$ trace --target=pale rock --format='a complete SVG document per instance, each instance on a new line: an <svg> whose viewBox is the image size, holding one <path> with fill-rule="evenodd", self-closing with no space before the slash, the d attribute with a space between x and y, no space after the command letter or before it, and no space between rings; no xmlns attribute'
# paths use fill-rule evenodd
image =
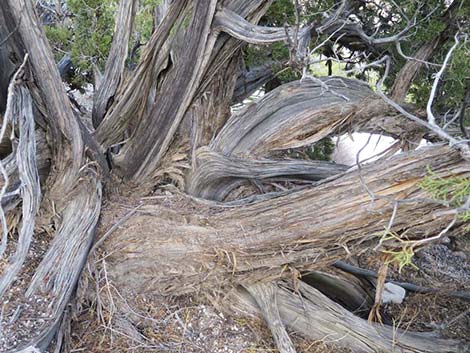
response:
<svg viewBox="0 0 470 353"><path fill-rule="evenodd" d="M385 303L390 303L401 304L406 295L406 290L403 288L399 286L389 282L387 282L384 286L384 290L382 296L382 303L387 304Z"/></svg>

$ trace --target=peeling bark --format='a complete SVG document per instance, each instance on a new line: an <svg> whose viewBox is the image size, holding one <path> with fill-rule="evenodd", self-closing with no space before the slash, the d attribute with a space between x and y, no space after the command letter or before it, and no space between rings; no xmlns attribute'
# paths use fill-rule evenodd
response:
<svg viewBox="0 0 470 353"><path fill-rule="evenodd" d="M432 147L396 156L390 160L362 167L362 176L369 189L382 198L373 202L361 183L358 171L351 171L340 177L332 178L308 189L290 193L276 198L233 209L218 209L203 211L200 205L184 214L183 210L174 211L151 205L141 208L138 216L128 222L125 231L117 232L107 243L106 248L111 254L112 267L111 274L118 285L138 291L154 291L166 294L177 294L238 283L248 284L263 279L276 278L284 276L283 267L290 266L302 270L319 268L349 254L353 254L377 243L392 214L391 200L416 199L399 205L393 228L397 233L406 230L416 238L423 238L437 233L448 225L451 217L434 217L443 207L432 202L419 202L426 194L417 186L429 168L443 177L452 176L469 176L469 164L460 159L459 154L444 147Z"/></svg>
<svg viewBox="0 0 470 353"><path fill-rule="evenodd" d="M328 162L271 159L272 151L305 146L330 135L356 131L374 132L416 141L426 134L422 127L405 119L378 98L365 83L343 77L316 78L305 75L303 80L282 85L242 111L230 116L229 106L234 97L239 99L270 77L269 67L248 77L250 85L240 92L240 64L240 50L244 43L268 43L287 40L286 29L256 26L272 1L240 0L164 1L155 13L155 31L143 51L141 61L129 77L123 72L137 0L122 0L118 12L117 26L110 57L94 103L93 116L96 129L93 137L73 112L46 39L34 11L33 2L26 0L6 0L0 7L0 40L6 49L0 47L0 106L2 114L7 102L18 104L20 126L10 131L20 137L19 145L9 150L7 139L1 141L9 184L1 205L16 206L22 201L22 215L17 247L8 252L8 263L0 280L0 293L5 300L0 321L5 338L0 349L11 352L31 346L46 349L55 334L89 252L101 211L102 181L110 185L117 179L155 186L154 175L166 175L162 162L167 160L170 169L187 168L186 189L192 197L183 197L173 208L165 204L144 204L108 239L99 240L108 256L110 279L129 295L150 291L165 295L177 295L205 290L216 291L245 285L261 309L282 352L294 352L284 324L316 340L328 336L360 352L384 351L425 352L463 351L460 342L439 339L433 334L406 333L367 323L300 281L291 286L269 283L306 271L319 269L339 259L375 247L393 215L392 230L417 240L432 237L449 225L453 215L444 204L430 200L419 185L430 169L443 178L470 176L470 165L452 148L440 145L405 153L375 163L350 169ZM389 38L370 37L356 24L344 22L345 0L320 24L312 24L300 30L299 46L307 46L307 36L332 35L334 41L360 40L359 46L375 48L392 43L408 32L409 27ZM245 183L277 180L302 182L302 188L240 199L230 204L220 202L236 187ZM49 231L45 251L27 276L15 279L27 262L27 251L46 226ZM30 58L19 90L4 98L11 74L28 52ZM117 155L109 154L114 179L104 179L108 169L101 152L116 145L122 147ZM49 169L47 143L52 147L51 173L40 189L41 169ZM191 142L192 167L187 160L187 139ZM457 220L452 229L463 233L464 224ZM313 281L327 283L326 277L313 276ZM27 338L15 339L17 332L27 332ZM32 315L48 318L30 322ZM353 286L357 300L361 293L357 286ZM308 316L315 311L315 321ZM16 293L8 290L17 285Z"/></svg>
<svg viewBox="0 0 470 353"><path fill-rule="evenodd" d="M0 279L0 297L2 297L20 271L28 253L33 235L35 224L35 219L39 209L41 198L41 193L36 158L36 147L34 121L32 109L32 100L30 95L26 88L20 87L14 98L15 99L16 111L19 126L20 138L16 160L18 164L18 170L20 182L20 188L22 199L22 213L23 221L19 232L18 241L18 246L14 255L11 256L9 266L5 268ZM1 255L3 257L5 248L2 248ZM6 226L2 223L2 227Z"/></svg>
<svg viewBox="0 0 470 353"><path fill-rule="evenodd" d="M127 178L142 178L155 171L163 155L167 150L174 135L190 104L207 63L208 56L211 51L216 39L210 32L210 26L216 3L215 0L198 2L195 6L192 21L188 28L191 38L198 38L188 42L181 54L181 58L175 58L174 66L178 69L171 72L168 78L162 85L161 89L166 95L157 95L154 105L149 115L149 120L144 120L140 122L127 144L116 158L114 163L119 167L119 172ZM166 97L172 97L171 101ZM139 141L138 145L134 141Z"/></svg>
<svg viewBox="0 0 470 353"><path fill-rule="evenodd" d="M11 0L2 6L3 16L12 22L10 28L17 28L17 34L20 38L21 42L28 50L34 82L30 87L30 91L36 91L47 111L48 123L54 142L53 146L54 152L55 167L58 171L55 177L51 189L56 196L64 193L71 189L78 178L79 170L82 166L84 146L79 126L71 107L64 87L60 84L61 79L46 38L36 16L33 4L26 0L15 1Z"/></svg>
<svg viewBox="0 0 470 353"><path fill-rule="evenodd" d="M105 71L102 80L103 84L99 85L94 97L92 117L95 128L99 125L105 114L107 109L110 105L110 101L115 95L120 82L124 77L125 62L127 58L129 41L133 26L134 19L138 6L138 0L121 0L119 6L116 18L115 32L106 65Z"/></svg>
<svg viewBox="0 0 470 353"><path fill-rule="evenodd" d="M211 144L210 148L225 155L264 155L270 151L299 147L314 143L331 134L335 133L359 131L381 133L392 136L417 135L424 135L422 128L398 115L392 108L388 106L360 81L336 77L329 77L314 81L307 79L300 81L296 81L283 85L272 91L257 102L250 105L239 113L233 115L227 122L224 127Z"/></svg>
<svg viewBox="0 0 470 353"><path fill-rule="evenodd" d="M142 52L142 59L131 78L121 83L113 104L109 109L106 115L96 131L95 135L99 143L105 147L109 147L123 140L123 135L126 129L130 127L129 122L132 118L135 125L139 124L145 109L148 99L154 96L152 89L156 89L152 81L156 79L166 68L168 64L170 48L167 43L171 29L182 15L188 1L175 1L171 6L163 20L158 26Z"/></svg>
<svg viewBox="0 0 470 353"><path fill-rule="evenodd" d="M295 179L316 181L336 175L347 170L348 167L330 162L316 161L292 160L247 160L225 157L215 152L205 149L200 149L197 153L195 171L187 177L189 180L187 188L187 192L192 195L207 199L219 201L223 201L228 194L236 187L249 180L267 180L277 178L283 180Z"/></svg>
<svg viewBox="0 0 470 353"><path fill-rule="evenodd" d="M299 281L299 288L296 293L291 285L284 282L277 285L275 289L279 311L282 322L293 330L313 339L333 342L338 346L350 349L356 352L366 353L381 352L426 352L430 353L439 352L464 352L467 348L464 342L458 340L442 339L434 332L420 333L408 332L400 328L377 324L369 324L366 320L359 318L328 298L316 289ZM259 310L244 290L236 289L223 305L235 305L243 314L250 313L257 314Z"/></svg>
<svg viewBox="0 0 470 353"><path fill-rule="evenodd" d="M281 319L278 306L277 295L277 287L273 284L267 284L257 283L246 287L247 291L256 298L259 307L270 329L280 353L297 353L289 336L286 331Z"/></svg>

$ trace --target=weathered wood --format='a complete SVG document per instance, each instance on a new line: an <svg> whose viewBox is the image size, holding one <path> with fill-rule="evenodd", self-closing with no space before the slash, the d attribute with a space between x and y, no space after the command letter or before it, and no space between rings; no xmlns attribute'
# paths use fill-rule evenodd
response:
<svg viewBox="0 0 470 353"><path fill-rule="evenodd" d="M328 273L319 271L312 272L303 274L301 280L307 284L315 288L334 301L355 315L364 319L367 319L370 309L374 303L373 294L373 287L369 281L365 280L361 280L348 273L337 270L333 271L329 268Z"/></svg>
<svg viewBox="0 0 470 353"><path fill-rule="evenodd" d="M32 108L32 100L28 90L24 87L17 87L14 95L12 104L15 106L13 114L15 114L19 128L20 138L16 155L16 159L18 166L18 171L20 182L20 187L22 202L22 223L19 232L18 241L18 245L14 254L10 257L8 265L4 270L0 277L0 296L1 298L12 283L19 272L26 259L31 243L33 236L35 224L35 220L38 213L41 199L41 192L37 167L36 156L36 148L34 120ZM2 258L5 251L0 251ZM6 228L6 223L1 225Z"/></svg>
<svg viewBox="0 0 470 353"><path fill-rule="evenodd" d="M175 69L170 72L166 80L162 83L161 90L164 94L157 94L154 104L150 112L138 125L127 143L114 161L120 174L128 178L143 178L154 172L168 147L193 98L205 69L216 38L211 32L210 28L217 1L213 0L198 1L194 6L193 15L184 39L186 44L178 55L182 55L174 58L173 63Z"/></svg>
<svg viewBox="0 0 470 353"><path fill-rule="evenodd" d="M468 347L461 340L443 339L433 332L421 333L409 332L402 328L376 324L370 324L365 320L356 316L328 298L316 289L300 281L297 292L293 292L292 284L280 283L276 288L277 301L282 322L293 330L311 339L332 342L337 346L347 348L357 352L366 353L382 352L391 353L399 351L408 353L424 352L428 353L441 352L455 352L464 353ZM246 292L236 289L223 305L234 305L244 314L251 313L256 314L258 309L252 299L247 296Z"/></svg>
<svg viewBox="0 0 470 353"><path fill-rule="evenodd" d="M221 131L211 143L210 148L225 155L264 155L271 151L304 146L316 142L333 133L337 133L357 131L380 133L393 136L403 136L424 135L423 128L401 117L378 97L370 89L365 83L357 80L337 77L326 77L314 81L309 79L301 81L296 81L283 85L270 92L257 102L249 105L242 111L233 115L226 123Z"/></svg>
<svg viewBox="0 0 470 353"><path fill-rule="evenodd" d="M100 144L107 147L122 141L125 130L130 128L129 120L133 119L133 124L139 124L146 107L148 100L154 99L155 91L157 82L153 82L168 66L170 47L167 41L171 36L170 33L172 28L180 21L185 9L187 5L187 1L182 0L173 2L162 21L155 30L147 44L142 50L142 57L141 61L131 77L127 81L121 83L112 105L108 110L106 115L96 131L95 135Z"/></svg>
<svg viewBox="0 0 470 353"><path fill-rule="evenodd" d="M212 26L212 17L215 11L215 3L199 3L191 11L201 12L193 16L188 28L167 40L164 36L157 36L164 39L162 45L165 49L164 53L159 53L157 62L161 62L153 74L158 81L153 85L143 86L149 79L151 65L145 56L136 75L121 96L115 98L116 106L112 107L97 131L98 140L106 145L118 142L123 139L122 135L125 129L130 127L128 119L134 119L130 138L119 154L113 159L119 173L127 178L142 178L146 175L155 171L168 148L182 120L193 101L206 94L214 79L226 64L231 61L233 54L240 48L240 41L232 40L229 36L222 37ZM230 9L238 12L256 22L266 10L270 1L257 1L243 2L235 1L230 3ZM171 7L156 32L167 22L172 25L180 24L184 14L180 13L171 18ZM168 67L163 75L163 65L168 59ZM143 96L149 97L148 102L140 102ZM172 56L168 58L170 48L168 42L172 47ZM153 141L148 144L142 141ZM161 77L157 76L162 71Z"/></svg>
<svg viewBox="0 0 470 353"><path fill-rule="evenodd" d="M21 184L19 189L23 207L22 223L17 241L17 249L9 252L9 264L4 269L1 280L3 311L0 320L4 340L0 341L0 351L15 352L30 346L35 346L44 350L52 339L57 325L72 294L84 263L93 237L101 206L101 186L98 175L88 166L84 166L84 145L79 122L72 109L46 38L36 16L33 3L27 0L3 2L0 6L0 14L12 34L8 39L8 49L10 57L21 58L28 54L27 68L20 77L14 79L25 83L31 95L20 92L24 112L18 115L19 119L29 118L19 124L20 143L14 157L15 161L12 166L17 168ZM47 140L52 150L52 172L42 189L47 201L42 204L42 215L34 220L39 208L40 187L35 162L46 148L45 139L39 141L43 144L36 149L34 138L33 113L34 119L41 122L41 127L47 128ZM38 265L28 258L30 244L36 237L35 227L51 227L57 229L53 238L48 240L50 247ZM8 95L8 102L15 98ZM32 273L23 273L28 268Z"/></svg>
<svg viewBox="0 0 470 353"><path fill-rule="evenodd" d="M243 159L231 157L225 157L216 152L213 152L206 148L203 148L197 151L196 160L196 165L193 166L194 170L188 177L187 192L192 195L207 199L219 201L223 201L230 192L239 185L251 180L268 180L273 178L291 180L299 179L304 180L317 181L340 173L346 171L348 167L330 162L320 161L292 160L273 160L263 159L259 160Z"/></svg>
<svg viewBox="0 0 470 353"><path fill-rule="evenodd" d="M96 176L92 170L83 170L81 177L81 182L76 188L75 192L67 200L66 207L61 214L62 219L54 238L31 280L26 282L24 297L17 297L14 292L5 294L2 298L8 304L3 306L4 313L0 322L5 340L1 342L0 349L5 352L17 352L29 346L34 346L42 350L46 349L53 337L58 324L75 288L93 239L100 212L101 202L101 185L95 181Z"/></svg>
<svg viewBox="0 0 470 353"><path fill-rule="evenodd" d="M459 154L446 147L431 147L399 155L380 163L364 166L361 171L351 171L340 177L332 178L313 187L268 200L233 209L216 209L206 212L200 205L186 213L180 208L175 211L156 206L145 206L139 211L140 215L127 223L126 231L116 232L107 242L106 249L111 252L112 275L118 285L140 291L154 290L161 293L174 294L194 291L202 287L221 286L236 283L251 283L258 280L282 276L284 266L291 266L303 270L319 268L344 256L376 245L390 219L393 209L392 200L413 199L399 205L392 230L398 232L407 230L415 238L423 238L437 233L447 226L452 216L434 216L444 206L431 202L421 202L426 193L417 186L430 169L443 177L469 175L470 166L459 158ZM360 174L367 186L375 195L383 197L373 202L361 182Z"/></svg>
<svg viewBox="0 0 470 353"><path fill-rule="evenodd" d="M176 295L204 289L212 290L245 284L258 301L279 346L288 353L294 350L280 320L313 339L329 336L359 351L393 351L396 346L406 352L457 351L461 348L430 335L400 334L398 343L392 329L368 325L300 282L300 294L309 302L305 308L290 289L258 282L289 277L298 271L322 268L339 258L376 246L397 204L392 230L420 240L434 235L448 225L453 216L443 204L431 201L418 184L430 168L442 177L470 176L470 166L452 149L442 145L407 153L354 170L331 164L302 161L277 161L265 158L273 151L311 144L328 135L354 131L378 132L402 139L419 139L425 132L382 102L365 84L355 80L334 77L319 79L305 75L304 80L281 86L256 103L228 119L229 106L240 70L238 63L242 42L263 43L286 40L296 30L255 26L272 1L240 0L164 1L155 15L156 30L142 52L142 59L132 76L124 78L124 63L137 0L121 0L116 33L107 66L93 109L96 142L75 118L30 0L6 0L0 7L0 41L10 36L7 50L0 49L0 63L7 62L0 76L0 96L8 75L28 52L31 59L30 71L25 74L35 107L34 118L40 127L49 130L49 142L53 148L52 177L45 183L44 219L39 223L52 229L47 251L28 278L21 278L20 297L6 291L21 264L33 236L34 218L39 207L38 175L30 172L36 157L40 162L42 153L31 153L35 146L33 125L20 126L20 149L5 160L14 190L23 191L23 216L17 254L0 283L0 292L5 292L0 325L7 340L0 350L13 351L31 346L46 349L74 289L93 238L101 207L101 176L89 166L103 161L101 152L117 144L122 147L118 155L109 154L116 175L151 185L154 174L166 175L159 167L171 148L178 151L190 134L194 165L188 177L188 192L209 199L222 200L233 187L249 179L292 178L307 180L312 184L300 190L268 195L262 201L237 200L238 206L202 203L184 197L172 208L165 205L142 206L133 218L105 242L113 282L128 293L150 291ZM322 23L301 29L299 54L308 42L306 37L326 34L343 45L357 39L361 48L378 47L392 43L408 32L409 26L389 38L375 38L355 23L346 21L346 1L340 2ZM267 78L264 72L254 79L255 87ZM28 318L38 314L48 320L28 322ZM314 311L319 314L315 322L306 317ZM32 122L33 111L28 105L28 122ZM85 142L92 151L85 156ZM29 308L29 300L38 304ZM18 332L27 336L16 339Z"/></svg>
<svg viewBox="0 0 470 353"><path fill-rule="evenodd" d="M288 28L287 33L285 28L257 26L247 21L246 19L230 9L225 8L218 11L214 19L214 28L229 34L236 38L252 44L267 44L282 41L286 41L287 35L293 38L294 32L293 28ZM307 28L303 28L305 32L310 30ZM302 32L298 35L302 36Z"/></svg>
<svg viewBox="0 0 470 353"><path fill-rule="evenodd" d="M414 60L409 60L399 71L391 89L390 98L399 103L403 103L416 75L424 64L423 62L427 62L441 40L439 36L438 36L423 44L413 55Z"/></svg>
<svg viewBox="0 0 470 353"><path fill-rule="evenodd" d="M428 66L428 62L432 59L433 54L439 49L456 30L455 22L455 16L462 2L459 0L457 1L453 1L442 16L442 21L447 24L446 28L430 40L425 42L416 50L399 71L390 90L390 98L401 104L404 102L408 91L417 75L423 66ZM397 49L401 49L399 46Z"/></svg>
<svg viewBox="0 0 470 353"><path fill-rule="evenodd" d="M125 62L127 58L129 40L132 32L133 24L139 1L137 0L121 0L119 6L115 20L115 31L109 54L107 60L104 74L102 80L103 84L100 84L94 96L94 101L92 115L93 124L95 128L100 124L110 104L110 100L115 96L120 81L124 79Z"/></svg>
<svg viewBox="0 0 470 353"><path fill-rule="evenodd" d="M277 288L275 284L267 283L256 283L246 287L246 289L255 299L263 316L265 319L270 329L277 347L280 353L296 353L295 348L285 328L280 316L277 298Z"/></svg>
<svg viewBox="0 0 470 353"><path fill-rule="evenodd" d="M17 34L29 54L29 60L34 78L34 84L30 85L30 90L36 90L48 112L47 118L51 134L54 140L54 155L56 172L54 176L52 194L61 195L71 189L77 180L80 168L82 167L84 147L79 126L71 107L64 86L60 84L61 79L46 37L42 28L38 21L32 2L27 0L9 0L2 4L0 8L3 13L4 18L13 23L10 27L17 28Z"/></svg>

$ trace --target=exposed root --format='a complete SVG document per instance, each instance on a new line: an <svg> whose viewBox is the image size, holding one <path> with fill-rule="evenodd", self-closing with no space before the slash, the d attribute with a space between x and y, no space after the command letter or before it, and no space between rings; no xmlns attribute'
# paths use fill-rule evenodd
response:
<svg viewBox="0 0 470 353"><path fill-rule="evenodd" d="M328 342L333 342L340 346L349 348L356 352L406 352L465 352L466 347L463 342L456 340L439 338L435 333L425 333L407 332L399 328L385 325L369 324L366 320L359 318L328 298L319 291L303 282L299 282L299 293L293 292L293 288L282 281L276 288L280 316L284 324L308 338ZM239 289L227 299L230 304L236 307L240 311L246 313L255 313L259 310L256 304L245 290Z"/></svg>
<svg viewBox="0 0 470 353"><path fill-rule="evenodd" d="M297 353L290 338L285 328L280 316L277 299L277 289L275 285L271 283L256 283L245 287L247 290L253 297L256 301L266 322L267 322L280 353Z"/></svg>
<svg viewBox="0 0 470 353"><path fill-rule="evenodd" d="M15 352L29 346L33 346L43 350L48 346L59 324L64 310L74 290L93 238L100 211L101 201L101 185L97 183L92 174L83 175L80 183L74 191L69 200L65 209L61 214L61 223L46 253L37 267L33 277L30 281L22 281L19 295L12 296L10 292L5 298L7 304L3 306L4 316L1 323L5 339L1 344L0 349L6 352Z"/></svg>

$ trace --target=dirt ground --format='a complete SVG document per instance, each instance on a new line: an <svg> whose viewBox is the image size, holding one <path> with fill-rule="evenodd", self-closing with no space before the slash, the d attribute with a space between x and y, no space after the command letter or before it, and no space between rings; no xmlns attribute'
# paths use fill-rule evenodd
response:
<svg viewBox="0 0 470 353"><path fill-rule="evenodd" d="M99 324L90 311L79 318L73 330L72 340L73 344L71 352L144 352L233 353L277 352L269 331L262 321L254 318L232 317L223 314L207 303L198 302L191 298L180 298L176 300L167 299L159 301L157 306L147 304L149 319L142 318L135 332L119 326L116 322L112 328L104 323ZM321 341L309 341L292 332L293 341L298 352L314 353L333 352L350 352Z"/></svg>

